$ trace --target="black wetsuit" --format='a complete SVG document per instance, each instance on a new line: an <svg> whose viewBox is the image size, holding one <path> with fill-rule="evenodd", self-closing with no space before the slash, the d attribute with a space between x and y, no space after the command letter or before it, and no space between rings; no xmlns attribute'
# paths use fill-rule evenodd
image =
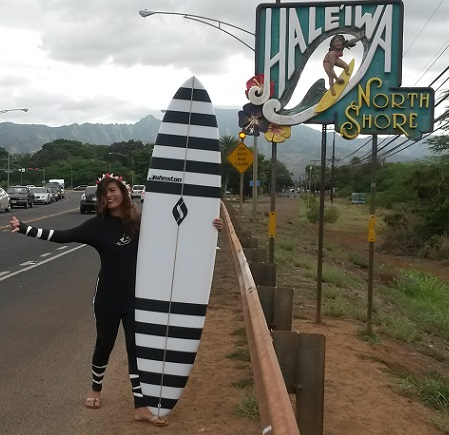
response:
<svg viewBox="0 0 449 435"><path fill-rule="evenodd" d="M19 232L34 237L58 243L78 242L92 246L99 253L101 260L101 266L98 277L94 298L94 310L97 334L95 348L92 359L92 390L101 391L103 378L117 335L121 320L125 332L130 378L132 384L135 407L142 406L142 396L138 374L135 345L134 304L138 233L131 236L126 234L126 230L121 218L111 216L97 217L88 220L79 226L68 230L57 230L39 229L20 222Z"/></svg>

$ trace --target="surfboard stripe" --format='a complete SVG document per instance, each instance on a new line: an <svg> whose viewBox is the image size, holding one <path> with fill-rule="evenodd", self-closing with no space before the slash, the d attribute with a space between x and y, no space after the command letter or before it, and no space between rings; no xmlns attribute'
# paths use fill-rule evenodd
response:
<svg viewBox="0 0 449 435"><path fill-rule="evenodd" d="M148 311L163 312L186 315L205 316L207 307L207 304L192 304L180 302L172 301L167 301L151 299L147 299L136 297L136 309Z"/></svg>
<svg viewBox="0 0 449 435"><path fill-rule="evenodd" d="M204 89L180 87L173 97L174 100L189 100L187 101L195 100L193 101L211 102L210 98L206 90Z"/></svg>
<svg viewBox="0 0 449 435"><path fill-rule="evenodd" d="M153 153L153 157L162 158L171 158L180 159L186 158L186 160L199 161L203 161L216 163L220 163L220 153L215 151L198 150L196 149L175 148L167 146L158 146L156 150ZM153 170L150 167L149 171Z"/></svg>
<svg viewBox="0 0 449 435"><path fill-rule="evenodd" d="M221 188L221 179L220 175L204 174L205 173L187 172L184 173L180 171L170 171L162 169L155 170L151 170L148 176L148 180L155 181L163 181L176 183L180 183L184 182L185 184L207 186L216 187Z"/></svg>
<svg viewBox="0 0 449 435"><path fill-rule="evenodd" d="M184 185L184 187L180 184L172 183L168 182L154 182L150 180L146 184L146 190L156 193L160 193L177 195L194 196L199 197L220 198L220 194L221 190L219 187L213 187L193 185Z"/></svg>
<svg viewBox="0 0 449 435"><path fill-rule="evenodd" d="M139 369L143 371L152 372L162 373L173 374L181 376L188 376L190 373L192 368L190 364L171 363L169 362L158 361L143 359L139 359Z"/></svg>
<svg viewBox="0 0 449 435"><path fill-rule="evenodd" d="M209 102L191 100L181 100L172 100L168 110L172 111L189 112L200 114L214 115L215 113L212 106Z"/></svg>
<svg viewBox="0 0 449 435"><path fill-rule="evenodd" d="M152 160L152 170L156 169L160 169L177 171L184 172L182 171L206 174L221 175L221 165L217 163L206 162L192 161L187 161L179 159L173 159L153 157Z"/></svg>
<svg viewBox="0 0 449 435"><path fill-rule="evenodd" d="M144 400L143 400L146 406L152 407L158 409L167 409L169 410L173 408L176 404L179 399L167 399L163 397L160 400L158 397L152 396L144 396ZM162 416L166 414L160 413L161 417Z"/></svg>
<svg viewBox="0 0 449 435"><path fill-rule="evenodd" d="M153 312L140 310L135 310L135 320L144 323L166 324L166 326L169 322L170 326L173 326L197 329L198 328L203 328L204 324L204 317L196 316L187 316L170 313Z"/></svg>
<svg viewBox="0 0 449 435"><path fill-rule="evenodd" d="M159 386L162 385L166 387L180 388L184 388L188 380L188 376L184 376L172 375L150 372L141 371L140 376L140 382L147 384L151 384Z"/></svg>
<svg viewBox="0 0 449 435"><path fill-rule="evenodd" d="M189 149L194 149L214 151L219 151L219 140L215 139L199 137L192 137L192 136L188 138L188 145ZM172 147L186 148L186 136L182 136L170 134L158 134L155 145L164 145Z"/></svg>
<svg viewBox="0 0 449 435"><path fill-rule="evenodd" d="M217 128L211 127L194 125L190 125L171 123L163 123L160 128L160 133L165 134L171 134L179 136L188 137L203 137L207 139L219 139Z"/></svg>
<svg viewBox="0 0 449 435"><path fill-rule="evenodd" d="M185 352L189 352L197 349L199 345L199 340L193 340L189 339L168 337L143 334L136 333L136 344L143 347L151 347L160 349L164 349L164 347L172 351Z"/></svg>
<svg viewBox="0 0 449 435"><path fill-rule="evenodd" d="M217 121L215 115L203 114L183 112L177 111L169 110L164 114L163 122L169 122L169 123L198 125L208 127L217 127Z"/></svg>
<svg viewBox="0 0 449 435"><path fill-rule="evenodd" d="M174 363L189 364L193 364L194 360L195 360L196 352L187 352L168 350L153 348L144 347L136 345L136 349L137 357L144 359L160 361L165 361Z"/></svg>
<svg viewBox="0 0 449 435"><path fill-rule="evenodd" d="M202 328L187 328L162 324L148 323L140 322L136 321L136 333L168 337L188 339L193 339L200 340L202 332Z"/></svg>

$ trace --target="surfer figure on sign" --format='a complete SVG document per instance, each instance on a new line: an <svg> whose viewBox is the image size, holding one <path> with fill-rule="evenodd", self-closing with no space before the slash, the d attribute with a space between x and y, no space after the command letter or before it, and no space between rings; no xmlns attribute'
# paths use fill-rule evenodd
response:
<svg viewBox="0 0 449 435"><path fill-rule="evenodd" d="M355 46L356 42L360 41L362 37L346 40L344 36L339 34L331 38L329 50L323 60L323 67L329 79L329 84L332 95L335 96L336 94L334 87L334 82L341 84L345 82L342 78L338 77L334 70L335 65L342 68L348 76L350 75L349 70L349 65L340 58L343 56L343 50L346 48L350 49Z"/></svg>

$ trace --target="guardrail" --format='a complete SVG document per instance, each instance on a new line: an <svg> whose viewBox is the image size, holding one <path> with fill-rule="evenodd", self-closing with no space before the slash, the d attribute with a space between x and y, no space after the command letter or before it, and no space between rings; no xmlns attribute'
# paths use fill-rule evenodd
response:
<svg viewBox="0 0 449 435"><path fill-rule="evenodd" d="M272 339L267 325L259 298L257 288L240 242L235 231L228 212L222 202L222 215L229 238L238 278L242 299L243 311L253 373L263 435L273 434L278 435L300 435L298 426L273 345Z"/></svg>

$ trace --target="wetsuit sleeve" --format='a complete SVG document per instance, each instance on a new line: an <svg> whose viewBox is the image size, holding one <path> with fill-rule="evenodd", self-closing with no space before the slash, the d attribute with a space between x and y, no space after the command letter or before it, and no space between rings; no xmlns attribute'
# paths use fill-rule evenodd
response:
<svg viewBox="0 0 449 435"><path fill-rule="evenodd" d="M44 240L60 243L78 242L79 243L89 243L91 237L95 232L90 221L85 222L79 226L71 229L65 230L42 229L27 225L25 222L20 221L19 226L19 233Z"/></svg>

